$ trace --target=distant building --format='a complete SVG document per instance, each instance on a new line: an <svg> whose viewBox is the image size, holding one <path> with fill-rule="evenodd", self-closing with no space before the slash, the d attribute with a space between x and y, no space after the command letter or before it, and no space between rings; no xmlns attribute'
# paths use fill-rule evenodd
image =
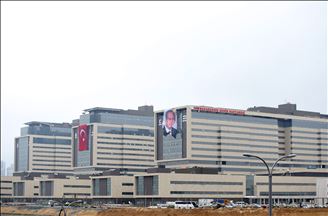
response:
<svg viewBox="0 0 328 216"><path fill-rule="evenodd" d="M2 161L1 159L1 176L5 176L6 174L6 165L5 161Z"/></svg>
<svg viewBox="0 0 328 216"><path fill-rule="evenodd" d="M14 168L14 164L11 164L8 168L7 166L7 171L6 176L13 176Z"/></svg>
<svg viewBox="0 0 328 216"><path fill-rule="evenodd" d="M24 123L28 126L22 128L20 137L15 138L15 173L20 172L46 173L61 172L67 173L68 172L72 172L72 163L71 130L71 123L56 123L32 121L32 122Z"/></svg>
<svg viewBox="0 0 328 216"><path fill-rule="evenodd" d="M86 112L81 115L79 121L74 121L80 125L73 126L73 164L75 172L81 174L90 174L100 172L111 169L119 169L123 172L132 174L135 173L145 172L146 169L154 166L154 135L153 106L142 106L135 110L128 110L109 108L102 108L98 107L84 110Z"/></svg>

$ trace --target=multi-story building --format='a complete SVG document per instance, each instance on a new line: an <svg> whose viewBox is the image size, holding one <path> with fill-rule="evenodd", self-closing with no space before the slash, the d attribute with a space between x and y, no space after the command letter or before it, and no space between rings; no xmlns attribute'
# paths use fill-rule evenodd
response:
<svg viewBox="0 0 328 216"><path fill-rule="evenodd" d="M25 172L42 173L51 173L55 172L72 173L72 157L71 134L71 124L67 123L56 123L32 121L32 122L24 123L28 126L22 128L21 131L20 137L15 138L15 165L14 169L16 174Z"/></svg>
<svg viewBox="0 0 328 216"><path fill-rule="evenodd" d="M108 108L100 108L98 107L85 110L85 113L80 116L79 122L79 126L73 127L73 164L76 173L88 173L90 174L112 169L119 169L129 174L144 172L148 168L154 166L154 140L153 117L153 106L143 106L135 110L127 110Z"/></svg>
<svg viewBox="0 0 328 216"><path fill-rule="evenodd" d="M239 110L201 106L190 106L178 107L170 110L160 111L156 112L155 117L156 162L161 166L176 168L192 167L196 166L217 168L220 173L229 173L242 174L253 173L266 170L261 162L253 158L247 158L242 156L243 153L250 153L258 155L267 161L270 166L275 160L284 155L295 153L297 157L279 163L277 169L285 169L286 171L297 168L320 168L327 169L328 165L328 116L323 114L296 110L296 105L292 104L279 105L279 108L257 107L251 108L247 110ZM166 123L166 118L171 118L166 113L174 113L170 116L175 118L173 129L175 136L167 135L166 131L168 131Z"/></svg>
<svg viewBox="0 0 328 216"><path fill-rule="evenodd" d="M5 161L2 161L1 159L1 176L6 176L6 165Z"/></svg>
<svg viewBox="0 0 328 216"><path fill-rule="evenodd" d="M12 163L8 168L7 166L7 171L6 176L13 176L14 169L14 165Z"/></svg>

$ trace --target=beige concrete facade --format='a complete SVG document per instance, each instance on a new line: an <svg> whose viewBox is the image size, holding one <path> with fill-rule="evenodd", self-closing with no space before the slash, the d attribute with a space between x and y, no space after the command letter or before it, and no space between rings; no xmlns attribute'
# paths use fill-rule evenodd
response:
<svg viewBox="0 0 328 216"><path fill-rule="evenodd" d="M32 122L26 123L28 126L21 129L21 136L15 138L15 173L24 172L53 173L53 172L64 173L72 173L72 160L71 129L71 125L67 123Z"/></svg>
<svg viewBox="0 0 328 216"><path fill-rule="evenodd" d="M63 198L68 199L66 198L83 199L89 199L91 196L91 180L89 179L79 179L73 176L68 178L62 179L63 178L58 179L54 178L50 179L46 177L40 178L37 181L39 182L40 188L40 193L39 198ZM47 188L47 184L50 185L51 189L47 191L46 186Z"/></svg>
<svg viewBox="0 0 328 216"><path fill-rule="evenodd" d="M38 143L33 142L34 138L40 138L62 140L69 140L65 137L56 136L55 138L52 136L30 135L29 138L30 147L29 150L29 155L31 155L29 162L29 166L31 171L42 171L49 172L50 169L52 173L53 172L63 172L63 173L67 172L72 173L72 148L71 144L67 145L68 144L57 144L53 145Z"/></svg>
<svg viewBox="0 0 328 216"><path fill-rule="evenodd" d="M12 198L13 196L13 181L18 178L17 177L11 176L1 176L0 181L0 190L1 194L0 195L1 199Z"/></svg>
<svg viewBox="0 0 328 216"><path fill-rule="evenodd" d="M193 174L164 173L163 173L155 173L141 176L137 175L136 178L136 183L137 187L140 187L140 182L138 185L138 178L143 177L148 177L157 178L156 184L151 186L154 189L152 194L148 194L143 190L139 188L136 189L136 198L163 198L167 199L174 198L176 199L187 198L243 198L245 195L245 176L221 175ZM141 187L145 188L147 187L146 183Z"/></svg>
<svg viewBox="0 0 328 216"><path fill-rule="evenodd" d="M290 198L288 199L296 198L300 199L305 197L309 198L313 198L317 197L316 192L316 181L321 178L312 177L308 177L286 176L273 176L273 184L272 188L273 192L273 198L281 198L279 199ZM259 198L268 198L268 176L255 176L254 181L254 195Z"/></svg>
<svg viewBox="0 0 328 216"><path fill-rule="evenodd" d="M140 173L145 173L145 169L153 167L155 165L154 160L154 137L148 135L130 134L132 135L125 134L105 133L107 127L109 132L112 128L117 128L123 131L126 130L140 130L153 131L153 127L138 125L128 125L124 124L120 125L114 124L109 124L93 123L88 126L93 128L92 145L92 149L89 154L90 165L80 166L77 161L76 168L85 168L89 174L88 168L93 169L107 170L110 169L125 169L129 174ZM76 133L77 127L73 127L73 133ZM77 169L77 173L85 173L79 169Z"/></svg>
<svg viewBox="0 0 328 216"><path fill-rule="evenodd" d="M93 176L92 179L92 198L96 199L103 198L133 198L135 193L135 189L134 178L133 176ZM107 181L105 185L107 186L103 188L101 187L99 182L100 180ZM98 188L98 192L97 190L96 188ZM103 191L99 190L103 189Z"/></svg>
<svg viewBox="0 0 328 216"><path fill-rule="evenodd" d="M35 198L39 196L39 182L37 179L31 180L22 180L22 179L18 177L13 182L13 194L14 198Z"/></svg>

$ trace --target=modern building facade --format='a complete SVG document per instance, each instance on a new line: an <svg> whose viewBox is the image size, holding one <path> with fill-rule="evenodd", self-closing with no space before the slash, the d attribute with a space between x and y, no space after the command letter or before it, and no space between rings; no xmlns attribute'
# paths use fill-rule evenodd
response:
<svg viewBox="0 0 328 216"><path fill-rule="evenodd" d="M291 169L301 168L318 169L327 169L328 165L328 116L323 114L296 110L296 105L291 104L279 105L279 108L265 108L257 107L246 110L240 110L199 106L187 106L170 109L176 114L176 127L178 134L175 138L171 136L165 136L163 129L165 125L165 119L167 110L162 110L155 113L155 118L156 162L161 166L165 166L170 168L203 167L208 167L217 168L220 173L250 174L266 170L261 162L255 159L242 157L242 153L248 153L255 154L263 158L271 165L277 159L282 156L292 153L297 154L297 157L287 161L283 161L279 163L277 169L283 169L287 171ZM263 112L268 110L271 112Z"/></svg>
<svg viewBox="0 0 328 216"><path fill-rule="evenodd" d="M62 172L67 173L72 172L72 157L71 134L71 129L72 125L68 123L62 123L40 122L34 121L32 122L24 123L28 126L22 128L21 131L20 137L15 138L15 173L29 172L40 173L45 173Z"/></svg>
<svg viewBox="0 0 328 216"><path fill-rule="evenodd" d="M20 200L45 199L69 200L80 199L90 202L115 203L134 203L138 205L151 205L167 201L182 200L214 199L243 200L249 202L268 203L268 177L265 167L260 161L242 156L243 153L251 153L264 158L270 166L279 157L293 153L296 157L279 163L275 170L273 180L273 202L296 203L313 200L325 205L328 201L327 185L328 173L328 115L317 113L297 110L295 104L283 104L277 108L263 107L254 107L247 110L241 110L200 106L185 106L153 112L153 106L142 106L135 110L128 110L97 107L85 110L81 117L70 124L66 123L30 122L21 131L21 136L15 139L15 175L7 179L1 178L1 200L13 198Z"/></svg>
<svg viewBox="0 0 328 216"><path fill-rule="evenodd" d="M127 203L134 200L135 194L135 189L134 176L122 175L121 176L119 172L106 174L106 171L103 175L99 176L91 176L92 182L92 199L97 200L101 202L112 203L123 203L121 202Z"/></svg>
<svg viewBox="0 0 328 216"><path fill-rule="evenodd" d="M146 169L154 166L154 140L153 117L153 106L142 106L135 110L127 110L108 108L99 108L99 107L88 109L80 117L78 126L73 127L73 165L76 173L100 173L105 170L118 169L130 174L144 172Z"/></svg>
<svg viewBox="0 0 328 216"><path fill-rule="evenodd" d="M2 201L8 200L12 199L13 195L13 181L16 179L18 179L18 177L8 176L1 176L0 181L0 197Z"/></svg>

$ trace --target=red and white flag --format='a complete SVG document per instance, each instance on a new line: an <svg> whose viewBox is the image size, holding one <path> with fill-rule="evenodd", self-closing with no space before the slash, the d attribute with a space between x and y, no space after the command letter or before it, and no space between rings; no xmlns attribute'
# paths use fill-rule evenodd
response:
<svg viewBox="0 0 328 216"><path fill-rule="evenodd" d="M88 150L88 125L84 124L85 125L80 125L78 129L79 137L79 151L83 151Z"/></svg>

